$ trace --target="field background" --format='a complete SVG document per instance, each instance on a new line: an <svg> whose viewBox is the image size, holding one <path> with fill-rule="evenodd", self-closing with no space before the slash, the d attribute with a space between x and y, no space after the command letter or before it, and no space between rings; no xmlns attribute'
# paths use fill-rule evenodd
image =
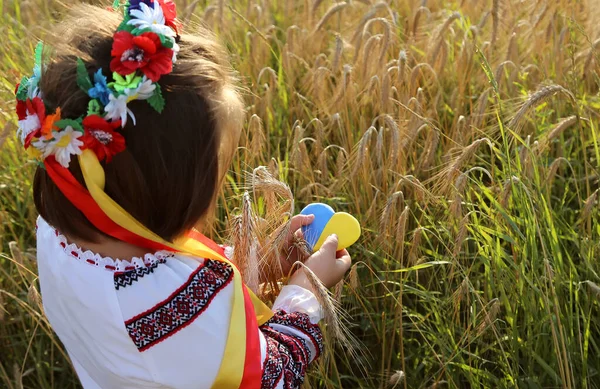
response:
<svg viewBox="0 0 600 389"><path fill-rule="evenodd" d="M599 115L600 7L596 0L413 0L363 1L277 0L209 1L178 1L180 18L204 22L227 44L246 91L248 119L231 175L233 183L248 169L266 164L294 190L298 210L308 202L323 201L357 216L364 228L363 238L351 250L355 263L345 284L334 291L352 318L352 332L363 343L356 356L337 346L334 358L323 359L311 372L307 388L600 388L600 253L598 200L600 147ZM34 208L30 192L34 164L27 161L15 139L14 86L21 75L30 73L33 48L46 23L74 1L0 1L0 227L0 388L73 388L79 386L64 352L42 315L34 259ZM240 189L229 185L224 194L232 208L238 205ZM226 211L222 210L217 232L223 231Z"/></svg>

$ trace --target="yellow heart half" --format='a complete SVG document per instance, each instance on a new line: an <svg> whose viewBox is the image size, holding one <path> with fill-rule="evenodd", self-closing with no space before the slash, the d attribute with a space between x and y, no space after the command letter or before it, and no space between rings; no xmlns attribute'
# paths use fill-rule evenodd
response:
<svg viewBox="0 0 600 389"><path fill-rule="evenodd" d="M320 248L328 236L335 233L338 237L338 251L347 248L356 242L360 236L361 232L361 228L359 222L350 214L343 212L338 212L333 215L324 228L313 250L316 251Z"/></svg>

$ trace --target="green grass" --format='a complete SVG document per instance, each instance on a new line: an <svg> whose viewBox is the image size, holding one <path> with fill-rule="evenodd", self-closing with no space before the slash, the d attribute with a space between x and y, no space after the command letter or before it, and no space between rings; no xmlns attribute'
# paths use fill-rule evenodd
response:
<svg viewBox="0 0 600 389"><path fill-rule="evenodd" d="M361 356L350 356L344 349L333 347L333 358L325 358L310 372L309 387L338 388L600 388L600 247L597 203L600 153L598 121L600 56L596 49L598 11L592 6L567 2L430 0L425 2L392 0L385 2L354 1L339 5L324 17L333 2L248 0L236 2L179 2L181 17L201 16L226 44L247 91L248 122L231 174L233 182L254 166L268 165L293 188L298 206L323 200L358 217L364 229L363 237L351 250L355 264L341 292L341 301L352 319L352 332L362 343ZM29 74L36 38L61 6L41 0L24 2L0 0L0 128L6 128L0 140L0 237L3 253L0 258L0 386L10 388L67 388L79 386L63 350L41 314L33 256L35 212L30 194L34 164L27 162L16 140L13 87L22 74ZM228 186L224 191L230 210L239 202L239 188ZM228 211L221 207L215 234L222 233ZM393 385L402 370L405 378Z"/></svg>

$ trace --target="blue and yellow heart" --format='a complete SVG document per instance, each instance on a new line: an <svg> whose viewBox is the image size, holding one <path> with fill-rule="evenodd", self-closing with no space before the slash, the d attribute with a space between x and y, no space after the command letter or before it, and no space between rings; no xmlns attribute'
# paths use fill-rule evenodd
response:
<svg viewBox="0 0 600 389"><path fill-rule="evenodd" d="M359 222L350 214L343 212L336 212L328 205L321 203L312 203L305 207L299 214L306 215L315 215L313 222L309 225L302 227L303 236L312 251L317 251L329 235L336 234L338 237L338 246L337 250L341 250L350 246L356 242L360 236L361 232L361 228Z"/></svg>

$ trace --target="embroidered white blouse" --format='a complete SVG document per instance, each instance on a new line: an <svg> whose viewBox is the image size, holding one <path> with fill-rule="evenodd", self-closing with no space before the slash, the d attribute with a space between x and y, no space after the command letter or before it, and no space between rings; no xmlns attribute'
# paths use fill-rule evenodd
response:
<svg viewBox="0 0 600 389"><path fill-rule="evenodd" d="M38 220L37 241L38 266L44 310L50 323L67 350L84 389L143 388L210 388L215 379L223 357L229 322L230 304L233 291L232 270L228 265L215 261L191 258L167 252L159 252L129 261L102 257L71 244L40 216ZM273 306L275 317L258 329L263 363L262 388L298 388L303 381L307 365L322 352L322 335L317 323L322 317L320 306L312 293L298 286L285 286Z"/></svg>

